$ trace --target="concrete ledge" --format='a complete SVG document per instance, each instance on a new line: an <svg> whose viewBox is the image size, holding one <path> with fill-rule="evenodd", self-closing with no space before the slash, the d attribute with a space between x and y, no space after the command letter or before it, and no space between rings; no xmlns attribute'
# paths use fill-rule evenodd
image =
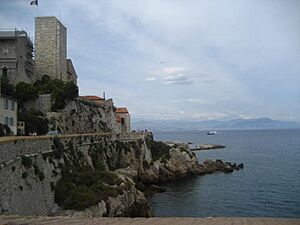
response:
<svg viewBox="0 0 300 225"><path fill-rule="evenodd" d="M300 225L300 219L267 218L262 218L224 217L192 218L138 218L80 218L58 217L0 217L0 224L3 225L7 224L12 225L19 225L23 224L30 225L52 225L56 224L73 225L127 225L146 225L150 224L161 225L187 225L191 224L196 225L239 225L241 224L246 225L250 224L261 225Z"/></svg>

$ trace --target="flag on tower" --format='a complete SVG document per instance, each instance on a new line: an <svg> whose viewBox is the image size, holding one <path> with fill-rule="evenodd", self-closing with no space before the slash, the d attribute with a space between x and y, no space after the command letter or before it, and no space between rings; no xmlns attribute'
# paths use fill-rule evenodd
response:
<svg viewBox="0 0 300 225"><path fill-rule="evenodd" d="M34 5L38 6L38 0L32 0L30 3L30 5Z"/></svg>

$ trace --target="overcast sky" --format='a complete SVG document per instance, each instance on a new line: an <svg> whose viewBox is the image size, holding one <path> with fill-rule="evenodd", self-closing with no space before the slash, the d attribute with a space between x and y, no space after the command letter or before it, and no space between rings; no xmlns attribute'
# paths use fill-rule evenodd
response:
<svg viewBox="0 0 300 225"><path fill-rule="evenodd" d="M117 106L127 106L134 119L182 119L197 120L269 117L275 119L300 121L300 1L294 0L189 0L39 0L38 16L57 16L68 29L68 57L72 59L79 78L80 95L101 95L104 90L112 98ZM0 0L0 28L24 28L34 37L34 18L37 12L35 6L29 6L30 0Z"/></svg>

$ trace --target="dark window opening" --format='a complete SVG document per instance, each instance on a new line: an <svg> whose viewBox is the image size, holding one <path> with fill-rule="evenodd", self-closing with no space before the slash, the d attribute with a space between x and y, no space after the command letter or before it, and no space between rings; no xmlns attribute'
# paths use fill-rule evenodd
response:
<svg viewBox="0 0 300 225"><path fill-rule="evenodd" d="M2 74L3 76L7 76L8 72L8 71L7 67L3 67L2 70Z"/></svg>
<svg viewBox="0 0 300 225"><path fill-rule="evenodd" d="M125 119L123 118L121 118L121 124L124 125L125 123Z"/></svg>

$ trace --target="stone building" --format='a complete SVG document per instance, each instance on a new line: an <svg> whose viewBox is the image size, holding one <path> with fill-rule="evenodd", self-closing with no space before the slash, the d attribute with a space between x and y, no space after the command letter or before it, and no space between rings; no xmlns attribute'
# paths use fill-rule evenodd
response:
<svg viewBox="0 0 300 225"><path fill-rule="evenodd" d="M77 79L78 77L72 62L71 59L67 59L67 81L73 81L77 86Z"/></svg>
<svg viewBox="0 0 300 225"><path fill-rule="evenodd" d="M2 95L0 95L0 123L3 124L7 125L13 133L15 136L17 133L17 102L15 99L8 96Z"/></svg>
<svg viewBox="0 0 300 225"><path fill-rule="evenodd" d="M16 30L9 30L7 31L0 31L0 75L7 76L9 81L12 85L16 85L19 82L23 81L28 83L35 81L35 77L34 68L35 66L33 58L33 46L32 42L25 31L21 30L22 31Z"/></svg>
<svg viewBox="0 0 300 225"><path fill-rule="evenodd" d="M44 75L48 75L53 79L59 79L65 81L74 81L74 83L77 83L77 75L70 59L67 59L67 29L57 18L52 16L53 17L35 17L35 51L36 73L40 80Z"/></svg>
<svg viewBox="0 0 300 225"><path fill-rule="evenodd" d="M116 121L118 128L119 126L119 131L122 133L129 133L131 129L130 126L130 115L127 109L128 108L123 107L121 108L116 108L115 114L116 116Z"/></svg>

